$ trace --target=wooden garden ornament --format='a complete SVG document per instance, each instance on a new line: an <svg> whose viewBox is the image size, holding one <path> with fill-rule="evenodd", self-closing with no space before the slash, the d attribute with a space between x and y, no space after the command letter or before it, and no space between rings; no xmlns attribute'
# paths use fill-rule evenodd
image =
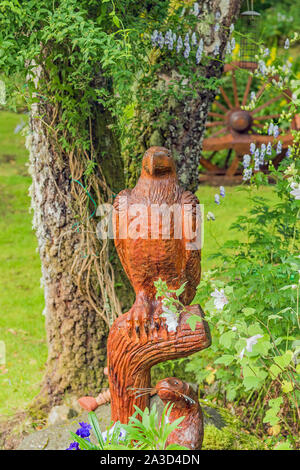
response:
<svg viewBox="0 0 300 470"><path fill-rule="evenodd" d="M136 393L142 389L151 390L150 375L151 366L168 360L185 357L210 346L212 339L200 305L189 305L193 299L200 280L200 246L199 235L201 231L198 199L190 192L185 190L179 186L174 162L169 151L161 147L150 147L143 157L141 174L135 188L122 190L116 198L114 204L114 238L117 251L125 271L135 291L136 297L135 303L129 311L117 318L110 329L107 345L108 369L112 421L126 424L135 411L134 404L143 410L149 405L150 393ZM175 416L180 408L181 415L195 413L195 417L186 421L179 432L173 436L174 442L178 441L181 432L181 442L189 440L194 432L190 432L193 426L199 426L199 437L192 445L200 448L203 436L201 410L195 397L187 400L179 393L175 394L177 384L171 394L172 380L185 385L178 379L164 379L170 394L159 392L162 382L155 390L162 398L168 396L173 397ZM170 322L163 306L163 299L157 297L154 282L159 279L165 281L170 290L175 290L185 283L185 288L179 299L185 307ZM191 315L197 315L199 319L193 331L187 321ZM194 400L197 404L191 412L191 404ZM92 397L83 397L88 405L87 399ZM98 406L96 401L90 405Z"/></svg>
<svg viewBox="0 0 300 470"><path fill-rule="evenodd" d="M196 210L200 206L197 197L180 187L177 180L175 164L168 150L161 147L152 147L144 154L141 174L135 188L122 191L117 196L114 205L115 212L114 237L117 251L126 273L136 293L136 300L131 309L116 320L109 333L107 348L109 385L111 396L111 420L126 423L135 411L134 404L143 410L149 403L149 394L136 397L134 389L150 388L150 368L156 364L169 360L187 356L210 346L211 340L208 326L199 305L189 305L193 299L200 280L200 245L197 250L192 246L199 234L201 227L197 227ZM154 282L160 278L166 282L169 289L177 289L185 282L185 289L180 298L183 304L188 306L180 313L176 329L164 319L162 299L157 299ZM168 208L175 207L174 213L170 218L170 232L166 235L162 217L155 219L157 206ZM200 316L194 332L188 324L187 320L192 313ZM187 231L183 224L192 222L192 238L186 238ZM176 217L180 212L181 238L177 237ZM138 227L136 223L136 209L141 208ZM191 214L189 218L184 215L184 208ZM124 228L128 229L126 235Z"/></svg>

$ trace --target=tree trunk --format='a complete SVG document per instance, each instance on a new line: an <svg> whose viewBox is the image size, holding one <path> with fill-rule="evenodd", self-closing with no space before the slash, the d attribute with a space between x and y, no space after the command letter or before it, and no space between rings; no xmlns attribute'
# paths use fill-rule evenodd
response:
<svg viewBox="0 0 300 470"><path fill-rule="evenodd" d="M58 158L56 144L50 134L47 134L45 124L39 117L43 115L40 105L33 110L30 122L31 132L27 140L27 147L30 153L30 172L32 177L31 196L33 213L33 226L36 231L42 268L42 279L45 295L45 315L48 349L48 357L45 375L40 393L33 405L46 406L58 403L65 393L78 395L98 393L101 388L107 384L107 379L103 372L106 362L106 344L108 332L108 325L103 314L103 303L110 303L110 308L117 310L118 302L113 303L109 297L110 291L114 290L114 279L109 267L109 257L113 256L115 250L111 243L107 244L101 255L92 253L98 265L103 264L107 294L105 300L99 288L97 277L91 274L89 281L98 293L99 299L93 297L94 305L89 300L87 289L83 289L78 280L78 273L86 261L86 247L82 242L81 236L86 227L78 222L77 200L74 196L74 190L79 191L85 196L85 192L73 179L80 178L72 173L68 157ZM124 185L123 172L118 143L114 142L107 128L109 117L104 111L95 113L93 127L95 134L95 146L97 142L97 137L106 132L106 139L110 149L109 160L98 154L98 162L103 173L111 174L112 166L115 165L113 182L115 191L119 191ZM99 175L99 192L103 187L103 181ZM87 274L83 274L83 286L87 284ZM122 312L113 311L113 318ZM74 268L75 257L79 258ZM98 252L102 247L99 240ZM91 272L96 267L92 265ZM121 264L115 261L115 265Z"/></svg>
<svg viewBox="0 0 300 470"><path fill-rule="evenodd" d="M135 154L131 148L128 155L125 149L125 157L130 175L127 183L134 187L140 167L134 163L139 162L141 157L148 147L155 145L165 147L170 150L176 162L179 181L184 188L193 192L197 190L199 182L199 167L207 114L217 92L213 86L209 88L205 82L197 88L197 98L186 97L182 100L176 101L172 95L169 100L162 102L162 107L154 112L150 118L143 108L137 108L136 112L137 118L133 131L136 133L139 144L134 150L138 150L139 154ZM202 79L218 78L222 75L226 44L229 37L230 26L235 20L239 12L242 0L205 0L199 4L202 13L199 19L204 40L204 48L203 55L214 57L214 47L218 44L220 53L218 60L210 60L204 65L200 64L192 71L198 74L200 84ZM167 86L170 81L177 80L179 84L182 77L177 70L168 68L166 57L164 56L163 66L153 77L153 86L159 90ZM220 29L216 31L210 20L212 14L214 18L218 12ZM161 122L161 115L167 111L172 119ZM159 117L161 124L156 126ZM132 168L136 169L132 177Z"/></svg>

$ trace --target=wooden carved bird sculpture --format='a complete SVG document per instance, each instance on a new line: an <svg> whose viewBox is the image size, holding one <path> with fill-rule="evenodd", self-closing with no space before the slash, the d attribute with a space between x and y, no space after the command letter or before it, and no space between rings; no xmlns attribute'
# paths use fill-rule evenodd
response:
<svg viewBox="0 0 300 470"><path fill-rule="evenodd" d="M108 373L111 398L111 420L126 423L135 410L135 405L142 409L149 405L149 395L135 396L133 389L150 389L150 367L160 362L187 356L210 346L211 342L209 329L199 305L189 305L193 298L200 279L200 207L196 197L179 186L174 162L169 151L162 147L150 147L143 156L141 176L133 190L127 189L119 193L114 202L114 236L116 248L125 271L136 293L136 300L131 309L116 319L110 330L107 345ZM185 288L179 299L185 307L170 321L164 316L162 298L156 298L156 288L154 282L159 279L164 280L170 290L176 290L185 283ZM189 327L188 318L192 315L197 315L199 319L194 330Z"/></svg>
<svg viewBox="0 0 300 470"><path fill-rule="evenodd" d="M115 227L115 243L118 254L128 277L134 288L136 295L150 301L154 299L156 290L153 282L160 278L165 281L170 289L176 289L185 282L187 284L180 300L186 305L191 302L195 294L196 288L200 280L200 227L196 220L199 207L199 202L196 196L180 187L177 179L175 165L169 150L165 148L153 146L147 150L143 158L141 175L134 189L127 189L119 193L113 206L116 212ZM125 225L128 229L127 234L121 232ZM198 248L195 244L196 231L198 236ZM123 222L127 218L127 225Z"/></svg>

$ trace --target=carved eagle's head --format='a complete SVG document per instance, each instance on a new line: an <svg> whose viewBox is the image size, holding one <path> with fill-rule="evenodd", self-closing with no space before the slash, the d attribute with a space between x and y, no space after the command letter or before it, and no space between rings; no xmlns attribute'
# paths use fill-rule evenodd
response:
<svg viewBox="0 0 300 470"><path fill-rule="evenodd" d="M169 150L163 147L153 146L148 149L145 153L143 157L142 166L142 171L141 176L144 178L160 178L172 176L176 176L176 170L174 161Z"/></svg>

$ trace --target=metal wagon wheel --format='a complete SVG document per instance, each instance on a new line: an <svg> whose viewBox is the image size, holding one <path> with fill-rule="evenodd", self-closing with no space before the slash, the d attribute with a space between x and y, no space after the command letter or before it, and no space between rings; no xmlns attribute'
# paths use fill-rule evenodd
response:
<svg viewBox="0 0 300 470"><path fill-rule="evenodd" d="M268 121L277 119L281 115L274 113L268 114L268 109L272 104L281 99L285 99L287 102L291 102L291 94L290 90L280 91L267 101L263 102L263 95L268 83L274 79L278 81L278 77L271 77L262 85L261 85L256 93L256 101L257 105L254 110L248 111L241 108L248 104L253 79L253 75L249 74L247 83L245 89L239 92L236 77L236 71L239 67L239 63L225 64L224 72L231 74L231 80L233 103L222 86L220 89L220 100L215 100L214 105L218 112L211 111L207 114L211 119L207 121L206 127L214 130L203 142L203 150L211 153L208 155L202 155L200 159L201 164L210 174L231 176L235 175L239 170L239 162L244 154L249 153L250 143L253 142L257 145L272 143L276 139L272 136L268 136L265 130L265 125ZM280 140L282 144L282 152L275 158L274 163L277 164L284 156L288 146L292 144L293 137L290 131L292 129L300 129L300 115L296 115L293 120L290 129L280 129ZM213 164L212 160L218 151L228 149L226 158L222 165ZM257 67L257 63L249 63L247 68L253 71Z"/></svg>

